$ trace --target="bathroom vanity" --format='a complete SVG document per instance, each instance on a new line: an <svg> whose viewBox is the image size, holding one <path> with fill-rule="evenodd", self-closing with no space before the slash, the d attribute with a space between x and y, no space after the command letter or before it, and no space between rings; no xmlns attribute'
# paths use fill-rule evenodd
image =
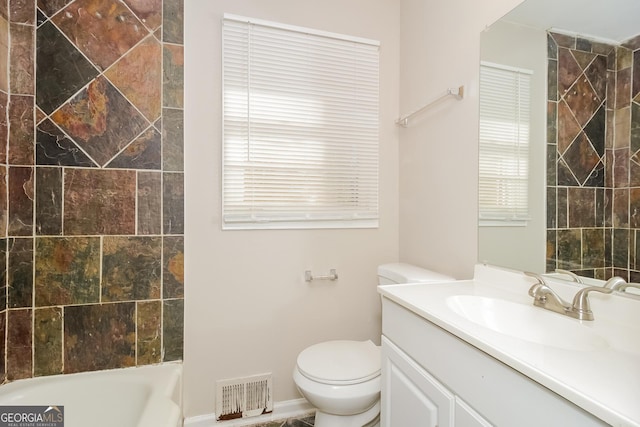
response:
<svg viewBox="0 0 640 427"><path fill-rule="evenodd" d="M473 280L434 284L416 284L380 286L383 310L381 427L392 427L413 425L470 427L483 426L640 426L640 299L616 295L589 295L595 321L581 321L533 306L528 290L536 281L517 272L479 265ZM581 288L572 283L551 279L547 282L564 300L569 300Z"/></svg>

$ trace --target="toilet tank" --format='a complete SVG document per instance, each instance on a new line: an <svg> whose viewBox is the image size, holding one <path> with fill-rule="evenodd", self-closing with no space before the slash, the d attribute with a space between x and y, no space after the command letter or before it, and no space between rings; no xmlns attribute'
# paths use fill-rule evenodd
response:
<svg viewBox="0 0 640 427"><path fill-rule="evenodd" d="M378 277L380 285L412 283L438 282L455 280L454 278L446 275L409 264L403 263L391 263L378 266Z"/></svg>

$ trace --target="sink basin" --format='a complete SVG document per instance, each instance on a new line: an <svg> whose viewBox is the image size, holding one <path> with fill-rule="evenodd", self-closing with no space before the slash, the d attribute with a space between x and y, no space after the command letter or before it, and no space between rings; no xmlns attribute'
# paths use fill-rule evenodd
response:
<svg viewBox="0 0 640 427"><path fill-rule="evenodd" d="M592 351L608 347L607 341L595 332L574 319L550 312L532 305L526 305L502 299L472 295L456 295L447 297L446 304L454 312L472 322L501 334L522 340L542 345L576 351Z"/></svg>

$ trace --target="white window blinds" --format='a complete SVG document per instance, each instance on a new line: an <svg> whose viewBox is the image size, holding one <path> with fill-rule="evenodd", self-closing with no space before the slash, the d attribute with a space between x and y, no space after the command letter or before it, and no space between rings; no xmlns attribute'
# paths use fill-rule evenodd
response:
<svg viewBox="0 0 640 427"><path fill-rule="evenodd" d="M531 71L482 62L480 70L480 118L479 141L479 206L480 224L485 225L500 223L505 224L527 220L529 216L528 209L529 145L530 109L530 89Z"/></svg>
<svg viewBox="0 0 640 427"><path fill-rule="evenodd" d="M223 29L223 228L306 228L329 227L376 227L378 217L378 183L379 47L377 42L225 15Z"/></svg>

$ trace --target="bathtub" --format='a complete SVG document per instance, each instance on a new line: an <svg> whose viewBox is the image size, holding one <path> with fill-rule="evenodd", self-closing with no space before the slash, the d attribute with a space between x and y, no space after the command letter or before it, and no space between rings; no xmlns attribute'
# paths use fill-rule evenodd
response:
<svg viewBox="0 0 640 427"><path fill-rule="evenodd" d="M73 374L51 376L20 380L0 386L0 406L15 405L64 406L64 427L181 427L183 423L181 404L182 404L182 365L177 362L159 365Z"/></svg>

